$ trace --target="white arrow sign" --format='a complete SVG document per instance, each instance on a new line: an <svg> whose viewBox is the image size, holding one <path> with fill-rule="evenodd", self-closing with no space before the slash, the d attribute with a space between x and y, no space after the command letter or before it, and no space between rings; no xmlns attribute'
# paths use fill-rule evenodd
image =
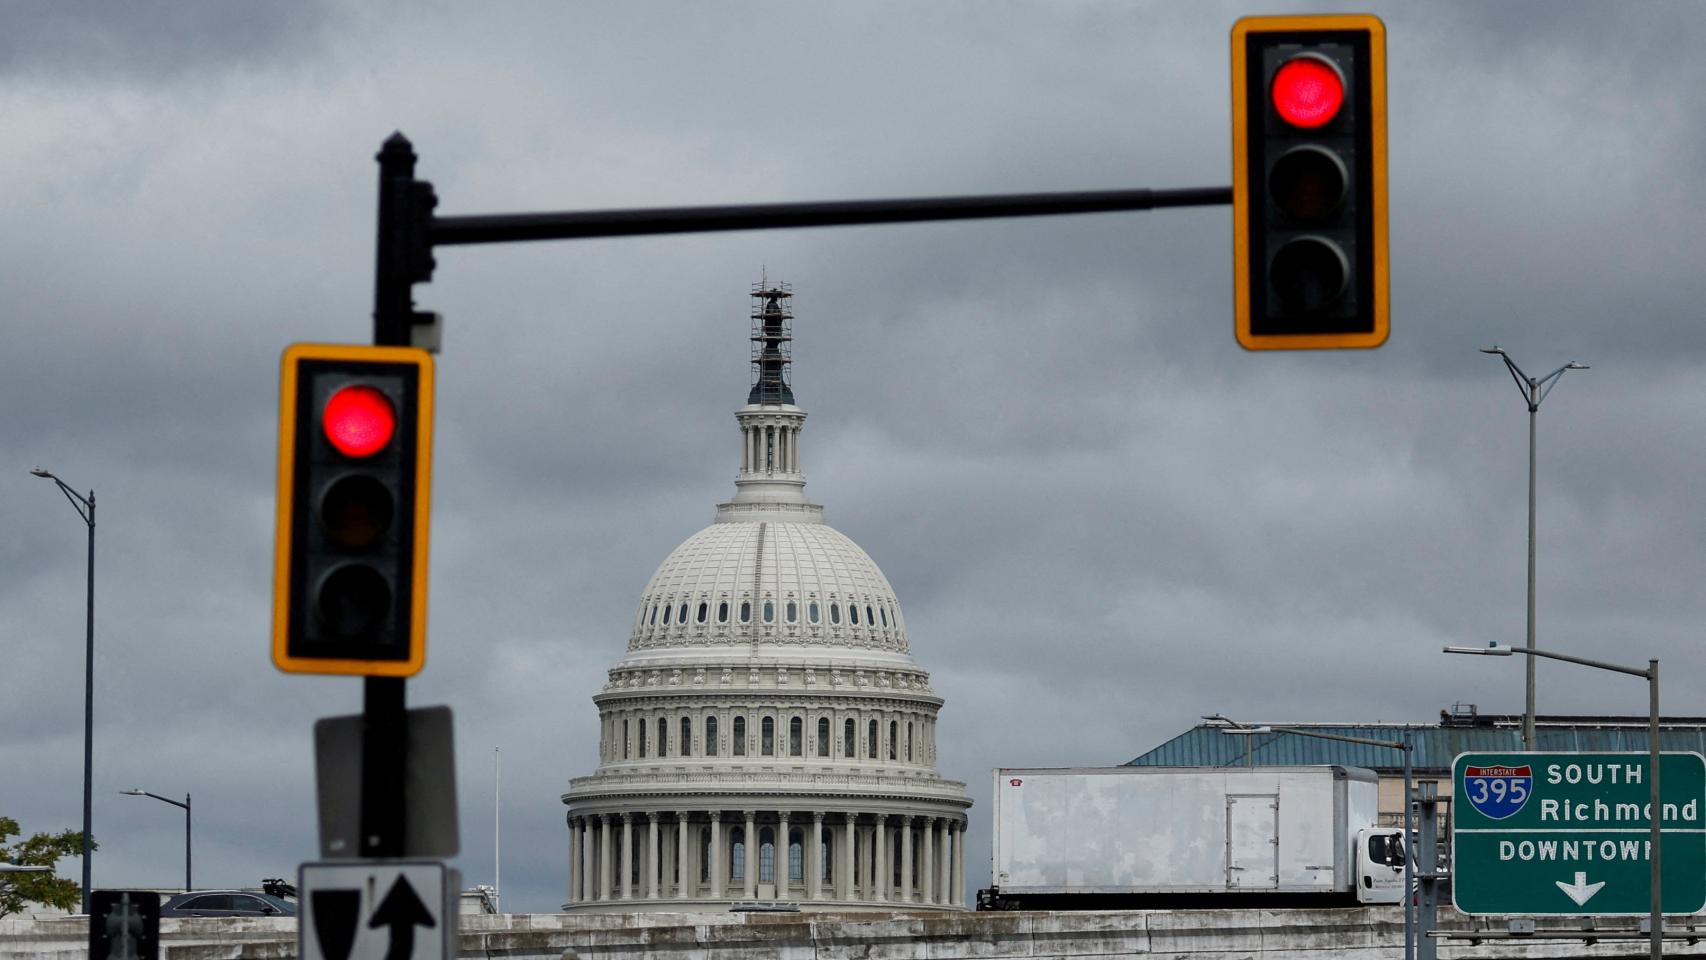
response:
<svg viewBox="0 0 1706 960"><path fill-rule="evenodd" d="M303 960L445 960L456 956L459 873L436 861L352 859L302 864L299 871L298 956Z"/></svg>
<svg viewBox="0 0 1706 960"><path fill-rule="evenodd" d="M1576 872L1574 876L1574 884L1567 884L1562 881L1555 881L1556 885L1579 906L1584 906L1606 883L1602 881L1590 884L1586 882L1586 872Z"/></svg>

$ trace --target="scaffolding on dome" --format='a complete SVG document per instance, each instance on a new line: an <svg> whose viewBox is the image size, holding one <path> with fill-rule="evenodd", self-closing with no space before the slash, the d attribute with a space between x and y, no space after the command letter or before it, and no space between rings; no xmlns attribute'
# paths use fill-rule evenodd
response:
<svg viewBox="0 0 1706 960"><path fill-rule="evenodd" d="M752 383L747 402L751 404L795 404L791 386L791 285L783 281L771 282L766 278L752 285L751 341Z"/></svg>

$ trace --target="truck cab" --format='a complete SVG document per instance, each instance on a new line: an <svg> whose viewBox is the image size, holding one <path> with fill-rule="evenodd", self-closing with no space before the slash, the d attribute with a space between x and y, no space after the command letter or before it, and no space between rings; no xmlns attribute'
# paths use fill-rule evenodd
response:
<svg viewBox="0 0 1706 960"><path fill-rule="evenodd" d="M1400 829L1386 828L1362 828L1357 835L1356 875L1357 879L1356 895L1358 903L1373 904L1398 903L1402 901L1403 889L1404 840Z"/></svg>

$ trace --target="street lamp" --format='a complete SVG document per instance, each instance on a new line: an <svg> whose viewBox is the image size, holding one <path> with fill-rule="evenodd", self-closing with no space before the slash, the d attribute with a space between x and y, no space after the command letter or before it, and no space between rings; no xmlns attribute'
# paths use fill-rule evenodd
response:
<svg viewBox="0 0 1706 960"><path fill-rule="evenodd" d="M1412 792L1413 748L1407 732L1403 741L1390 741L1321 732L1302 728L1274 725L1253 726L1239 723L1219 714L1203 715L1203 720L1220 725L1222 734L1251 736L1270 733L1280 733L1401 750L1404 756L1403 869L1405 943L1405 960L1413 960L1415 947L1414 926L1414 899L1411 892L1412 872L1412 852L1410 842L1412 827ZM1253 765L1253 754L1246 739L1246 766Z"/></svg>
<svg viewBox="0 0 1706 960"><path fill-rule="evenodd" d="M140 789L136 788L119 792L123 795L149 797L182 808L185 813L185 893L193 889L191 878L191 795L186 793L185 800L181 802Z"/></svg>
<svg viewBox="0 0 1706 960"><path fill-rule="evenodd" d="M95 533L95 495L92 488L87 497L81 496L54 474L38 466L29 471L32 475L52 480L66 496L88 527L85 702L82 849L81 912L86 915L90 909L92 854L91 840L92 822L92 741L94 553Z"/></svg>
<svg viewBox="0 0 1706 960"><path fill-rule="evenodd" d="M1531 648L1514 648L1508 645L1489 643L1487 647L1445 646L1445 653L1490 656L1528 655L1531 668L1535 657L1558 660L1610 671L1647 678L1649 685L1649 748L1651 772L1650 815L1650 957L1654 960L1662 960L1661 864L1661 838L1659 696L1659 661L1651 658L1645 670ZM1532 714L1526 720L1532 722Z"/></svg>
<svg viewBox="0 0 1706 960"><path fill-rule="evenodd" d="M1527 376L1500 346L1496 345L1489 348L1482 348L1481 352L1498 356L1506 365L1523 394L1529 410L1528 542L1527 587L1527 649L1531 651L1535 648L1535 576L1536 539L1535 506L1535 428L1539 406L1566 370L1590 368L1573 360L1544 377L1538 379ZM1535 751L1536 680L1535 661L1532 657L1526 663L1526 691L1523 736L1525 750Z"/></svg>

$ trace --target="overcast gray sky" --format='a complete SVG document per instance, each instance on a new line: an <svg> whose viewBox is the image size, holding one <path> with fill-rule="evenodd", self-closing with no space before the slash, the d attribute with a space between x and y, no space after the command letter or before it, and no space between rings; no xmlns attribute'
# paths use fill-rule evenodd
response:
<svg viewBox="0 0 1706 960"><path fill-rule="evenodd" d="M1536 375L1580 359L1539 414L1540 645L1634 664L1663 659L1666 713L1706 715L1700 476L1706 466L1705 187L1706 6L1513 3L1371 3L1389 25L1392 338L1377 352L1248 354L1232 338L1229 209L447 249L416 300L446 317L437 421L429 658L409 701L455 708L466 881L492 881L493 747L502 747L505 906L550 911L564 899L566 779L595 767L595 692L623 650L634 605L654 566L731 492L747 375L747 288L764 271L796 288L795 392L811 415L803 446L809 493L883 568L902 599L916 656L944 696L941 767L973 793L972 882L986 884L990 768L1123 763L1214 712L1259 719L1429 721L1455 701L1520 713L1519 663L1443 657L1443 643L1520 642L1524 632L1526 409L1503 367L1476 349L1497 342ZM1228 31L1246 9L1229 3L236 4L176 2L9 4L0 58L0 810L34 831L77 827L81 792L84 528L51 485L26 473L38 463L99 498L94 795L97 887L180 883L182 821L174 809L118 790L195 796L197 884L252 885L315 857L311 723L360 708L359 680L280 675L268 657L278 354L291 341L365 342L371 332L375 150L394 129L412 138L445 213L1229 184ZM1639 714L1646 693L1635 680L1543 663L1542 712Z"/></svg>

